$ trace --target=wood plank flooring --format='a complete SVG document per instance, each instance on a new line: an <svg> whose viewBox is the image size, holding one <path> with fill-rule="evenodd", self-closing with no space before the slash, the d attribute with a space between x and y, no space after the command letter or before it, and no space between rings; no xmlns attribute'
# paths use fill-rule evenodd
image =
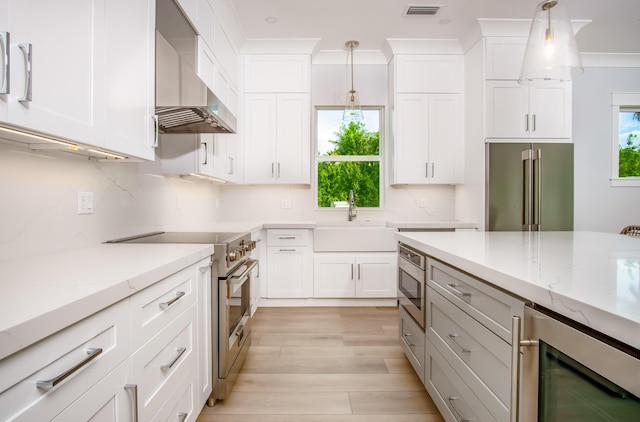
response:
<svg viewBox="0 0 640 422"><path fill-rule="evenodd" d="M394 307L359 308L327 307L323 308L260 308L253 318L253 340L247 359L229 398L219 402L212 408L205 406L198 418L198 422L414 422L444 422L441 416L401 350L398 338L398 310Z"/></svg>

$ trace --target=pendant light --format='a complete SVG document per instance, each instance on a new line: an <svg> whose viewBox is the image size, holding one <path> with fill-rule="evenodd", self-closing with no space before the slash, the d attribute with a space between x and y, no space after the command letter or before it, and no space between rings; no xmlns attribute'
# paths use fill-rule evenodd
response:
<svg viewBox="0 0 640 422"><path fill-rule="evenodd" d="M557 0L545 0L537 5L532 23L526 48L520 77L518 82L523 85L541 86L550 85L571 80L581 75L584 71L578 51L572 26L563 8Z"/></svg>
<svg viewBox="0 0 640 422"><path fill-rule="evenodd" d="M363 114L357 94L354 89L353 76L353 50L359 46L359 42L352 40L345 43L345 47L350 50L351 66L351 90L347 92L344 111L342 120L345 122L350 122L352 121L357 122L364 119Z"/></svg>

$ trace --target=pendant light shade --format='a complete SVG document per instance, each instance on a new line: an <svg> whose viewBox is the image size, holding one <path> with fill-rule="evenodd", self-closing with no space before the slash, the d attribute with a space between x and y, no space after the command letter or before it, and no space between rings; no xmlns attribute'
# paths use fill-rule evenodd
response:
<svg viewBox="0 0 640 422"><path fill-rule="evenodd" d="M357 94L354 88L353 75L353 50L359 46L359 42L354 40L345 42L345 46L350 50L351 68L351 90L347 92L342 120L345 122L350 122L352 121L357 122L363 120L364 117Z"/></svg>
<svg viewBox="0 0 640 422"><path fill-rule="evenodd" d="M543 86L571 80L581 75L584 71L575 39L573 28L564 9L558 0L545 0L537 5L533 19L526 48L520 77L518 82L523 85Z"/></svg>

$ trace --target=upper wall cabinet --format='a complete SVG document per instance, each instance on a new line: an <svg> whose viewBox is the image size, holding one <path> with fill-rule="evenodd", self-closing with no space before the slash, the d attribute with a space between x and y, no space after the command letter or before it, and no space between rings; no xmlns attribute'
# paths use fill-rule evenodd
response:
<svg viewBox="0 0 640 422"><path fill-rule="evenodd" d="M408 55L402 54L394 57L396 69L395 93L461 93L463 89L463 55Z"/></svg>
<svg viewBox="0 0 640 422"><path fill-rule="evenodd" d="M572 84L569 82L542 87L528 87L517 83L527 41L527 37L486 37L485 42L486 59L485 63L486 89L486 137L494 140L505 139L511 140L548 139L567 142L572 137Z"/></svg>
<svg viewBox="0 0 640 422"><path fill-rule="evenodd" d="M245 57L245 92L250 93L281 93L285 92L290 93L310 93L310 78L311 60L309 55L298 54L296 55L250 55Z"/></svg>
<svg viewBox="0 0 640 422"><path fill-rule="evenodd" d="M489 37L485 39L486 59L485 78L491 80L515 80L519 79L521 68L527 41L527 37Z"/></svg>
<svg viewBox="0 0 640 422"><path fill-rule="evenodd" d="M98 1L68 0L63 3L33 0L10 0L1 14L7 21L1 31L6 31L5 43L10 61L7 77L9 94L2 95L2 103L6 105L6 114L4 122L43 133L97 146L104 146L104 119L105 91L99 88L105 85L106 77L104 48L105 38L105 9L97 5Z"/></svg>
<svg viewBox="0 0 640 422"><path fill-rule="evenodd" d="M153 160L154 127L153 118L154 96L154 53L155 1L146 0L133 7L127 0L104 1L66 0L62 3L37 0L0 0L0 32L4 33L0 42L10 58L10 66L6 67L6 60L2 59L3 75L0 84L10 81L0 95L0 120L6 124L68 140L76 143L102 148L124 155Z"/></svg>

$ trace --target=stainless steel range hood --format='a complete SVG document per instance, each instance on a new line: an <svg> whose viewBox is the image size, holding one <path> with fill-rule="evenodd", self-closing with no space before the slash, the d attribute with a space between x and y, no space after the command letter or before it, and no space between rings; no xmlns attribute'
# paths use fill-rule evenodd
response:
<svg viewBox="0 0 640 422"><path fill-rule="evenodd" d="M155 109L161 133L236 133L237 119L223 103L200 78L196 73L197 51L197 34L173 0L159 0L157 4L156 59L156 105Z"/></svg>

